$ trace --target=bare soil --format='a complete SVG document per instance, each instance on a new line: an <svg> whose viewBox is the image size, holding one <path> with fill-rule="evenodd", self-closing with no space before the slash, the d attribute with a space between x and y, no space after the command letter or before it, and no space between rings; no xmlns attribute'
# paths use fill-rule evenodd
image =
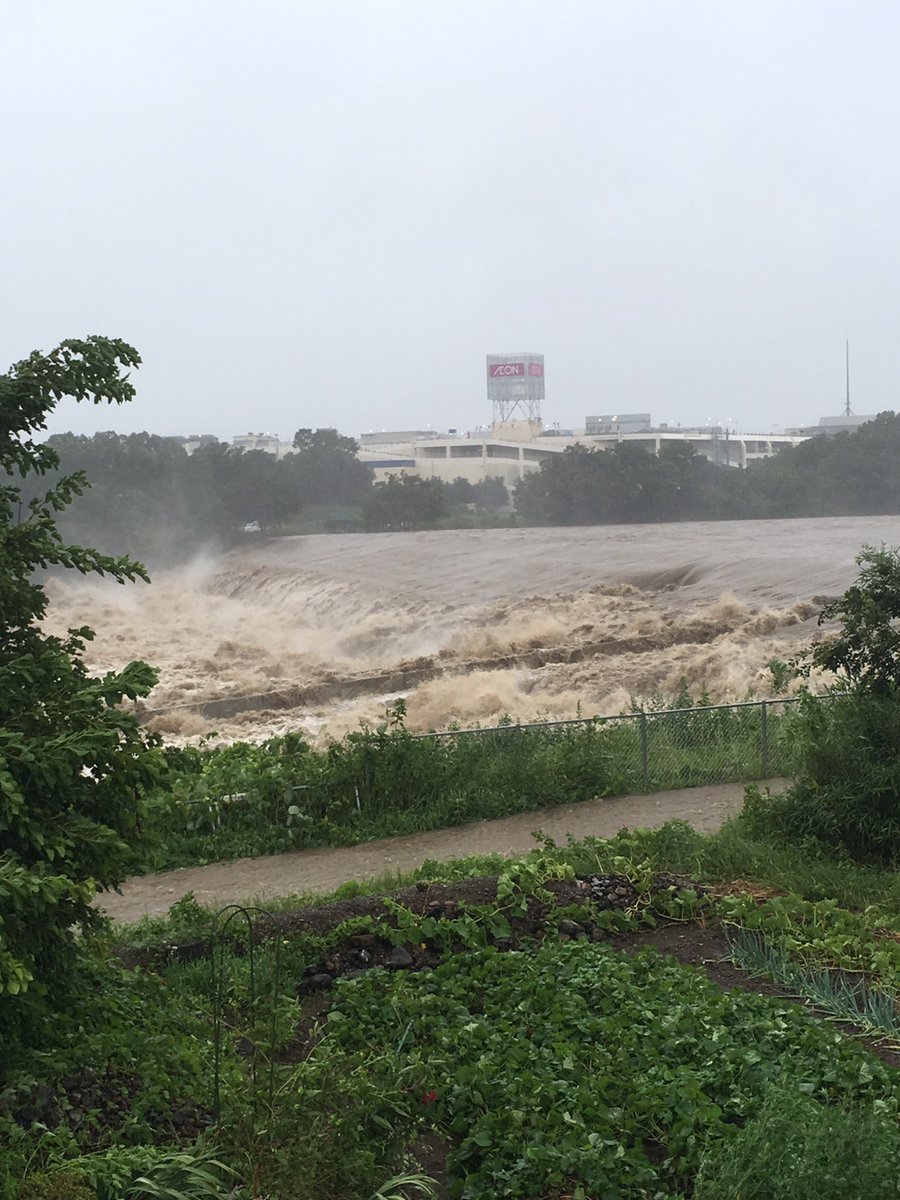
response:
<svg viewBox="0 0 900 1200"><path fill-rule="evenodd" d="M468 856L496 853L513 856L533 848L535 830L563 843L570 834L575 838L613 836L622 828L656 828L673 819L684 820L700 831L713 831L740 808L744 790L743 784L724 784L641 795L599 799L409 836L382 839L344 848L322 848L169 871L155 875L134 877L124 883L120 893L103 893L96 901L113 919L127 924L146 916L163 916L173 904L191 891L199 904L214 908L251 899L258 902L294 894L329 894L348 881L363 881L420 867L426 860L447 861ZM773 790L779 790L786 782L778 779L766 783Z"/></svg>

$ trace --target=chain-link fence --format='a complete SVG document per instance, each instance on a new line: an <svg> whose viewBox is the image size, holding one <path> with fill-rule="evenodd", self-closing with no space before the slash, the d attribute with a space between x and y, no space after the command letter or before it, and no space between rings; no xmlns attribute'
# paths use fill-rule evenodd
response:
<svg viewBox="0 0 900 1200"><path fill-rule="evenodd" d="M795 697L680 709L639 711L614 716L448 731L418 735L422 739L478 739L484 750L503 754L518 747L522 759L529 757L535 742L571 741L574 735L585 753L591 745L602 754L615 779L614 792L648 791L737 781L742 782L789 774L792 768L791 715L797 702Z"/></svg>
<svg viewBox="0 0 900 1200"><path fill-rule="evenodd" d="M449 826L595 798L730 782L745 783L794 773L798 701L778 699L691 708L638 710L616 716L412 734L400 722L354 733L322 750L312 749L300 737L276 739L259 747L242 743L197 759L171 790L159 795L151 816L169 866L229 856L271 853L284 849Z"/></svg>

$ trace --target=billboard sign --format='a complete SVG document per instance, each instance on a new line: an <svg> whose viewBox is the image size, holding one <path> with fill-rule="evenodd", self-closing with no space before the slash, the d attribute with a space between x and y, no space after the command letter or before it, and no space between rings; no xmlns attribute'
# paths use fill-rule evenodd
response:
<svg viewBox="0 0 900 1200"><path fill-rule="evenodd" d="M493 405L495 422L505 422L513 420L540 421L540 402L544 398L545 374L543 355L522 351L512 350L504 354L487 355L487 396Z"/></svg>

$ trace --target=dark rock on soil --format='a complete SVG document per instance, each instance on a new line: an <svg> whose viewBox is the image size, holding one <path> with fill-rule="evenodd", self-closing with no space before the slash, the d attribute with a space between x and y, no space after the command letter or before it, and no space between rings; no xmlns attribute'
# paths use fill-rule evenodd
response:
<svg viewBox="0 0 900 1200"><path fill-rule="evenodd" d="M397 946L392 951L389 962L390 967L394 969L407 969L413 966L413 957L405 947Z"/></svg>
<svg viewBox="0 0 900 1200"><path fill-rule="evenodd" d="M303 986L304 990L327 990L332 987L334 980L334 976L326 972L316 972L308 977L304 982Z"/></svg>

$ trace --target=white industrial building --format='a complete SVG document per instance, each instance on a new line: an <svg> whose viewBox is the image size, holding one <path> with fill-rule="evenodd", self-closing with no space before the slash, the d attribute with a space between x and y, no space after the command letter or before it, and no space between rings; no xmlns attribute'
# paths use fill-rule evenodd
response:
<svg viewBox="0 0 900 1200"><path fill-rule="evenodd" d="M571 446L580 445L603 449L620 442L638 442L657 455L665 442L687 444L697 453L720 465L742 468L755 460L771 456L784 446L794 446L805 440L802 436L736 433L719 428L699 429L651 429L641 432L560 435L554 432L534 428L530 421L496 424L489 432L479 431L462 436L430 436L426 439L406 441L389 432L382 433L377 443L370 434L365 446L360 447L359 458L373 468L376 480L395 474L413 474L449 482L459 477L474 483L491 476L500 476L509 487L529 472L538 469L542 460Z"/></svg>

